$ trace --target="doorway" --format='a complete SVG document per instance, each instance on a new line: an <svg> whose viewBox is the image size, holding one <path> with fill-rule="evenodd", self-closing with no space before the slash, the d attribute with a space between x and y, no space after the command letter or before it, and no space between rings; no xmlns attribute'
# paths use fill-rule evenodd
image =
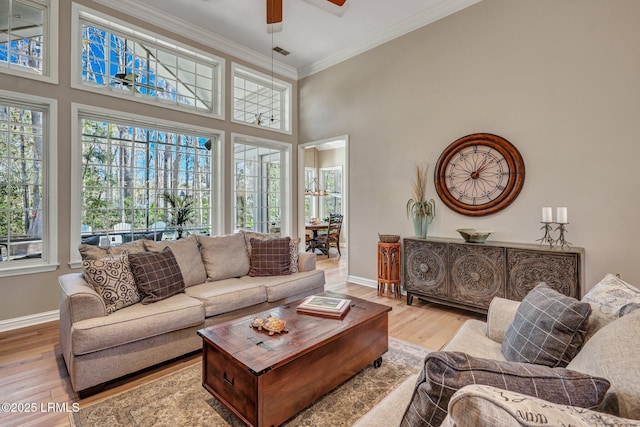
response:
<svg viewBox="0 0 640 427"><path fill-rule="evenodd" d="M348 135L336 137L302 144L298 146L298 191L298 236L305 236L305 225L314 219L322 223L331 214L335 213L342 214L344 219L340 236L340 248L342 253L347 255L348 260L349 225L348 204L349 196L348 151ZM331 257L338 256L332 252Z"/></svg>

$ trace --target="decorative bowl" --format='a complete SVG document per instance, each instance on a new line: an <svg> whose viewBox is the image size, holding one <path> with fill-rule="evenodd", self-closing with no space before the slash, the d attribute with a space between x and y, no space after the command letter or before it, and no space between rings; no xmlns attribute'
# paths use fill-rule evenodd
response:
<svg viewBox="0 0 640 427"><path fill-rule="evenodd" d="M379 237L379 240L384 243L395 243L399 241L400 239L400 235L388 234L382 234L378 233Z"/></svg>
<svg viewBox="0 0 640 427"><path fill-rule="evenodd" d="M477 243L484 243L488 237L493 231L482 231L470 228L465 228L463 229L457 229L457 230L466 242Z"/></svg>

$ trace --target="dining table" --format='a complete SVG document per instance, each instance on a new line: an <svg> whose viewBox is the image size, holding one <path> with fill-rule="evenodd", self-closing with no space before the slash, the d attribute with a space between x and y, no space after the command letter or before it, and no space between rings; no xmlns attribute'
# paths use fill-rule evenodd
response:
<svg viewBox="0 0 640 427"><path fill-rule="evenodd" d="M316 223L305 223L305 230L308 230L312 232L312 236L311 240L313 241L317 240L319 230L328 230L329 223L327 222L318 222ZM310 244L306 246L306 251L310 251L312 249L312 245Z"/></svg>

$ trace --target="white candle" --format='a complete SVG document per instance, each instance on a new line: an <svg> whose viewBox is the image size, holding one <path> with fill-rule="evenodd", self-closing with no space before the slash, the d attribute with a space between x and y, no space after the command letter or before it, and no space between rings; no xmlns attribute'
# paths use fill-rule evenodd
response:
<svg viewBox="0 0 640 427"><path fill-rule="evenodd" d="M550 207L543 207L542 210L542 222L544 223L548 223L552 222L552 208Z"/></svg>
<svg viewBox="0 0 640 427"><path fill-rule="evenodd" d="M557 223L562 224L566 224L568 223L567 214L567 208L565 207L558 207L557 210Z"/></svg>

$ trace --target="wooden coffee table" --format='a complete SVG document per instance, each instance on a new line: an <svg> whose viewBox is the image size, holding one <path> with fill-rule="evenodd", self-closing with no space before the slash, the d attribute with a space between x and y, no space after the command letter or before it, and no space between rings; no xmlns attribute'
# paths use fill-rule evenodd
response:
<svg viewBox="0 0 640 427"><path fill-rule="evenodd" d="M203 386L246 424L252 426L275 426L281 424L373 362L376 367L380 366L382 356L388 349L388 314L390 307L346 295L326 291L323 295L352 299L352 308L340 319L297 313L296 308L302 300L200 330L198 334L203 338ZM258 331L248 325L256 317L266 317L268 314L286 320L288 332L271 336L265 331Z"/></svg>

